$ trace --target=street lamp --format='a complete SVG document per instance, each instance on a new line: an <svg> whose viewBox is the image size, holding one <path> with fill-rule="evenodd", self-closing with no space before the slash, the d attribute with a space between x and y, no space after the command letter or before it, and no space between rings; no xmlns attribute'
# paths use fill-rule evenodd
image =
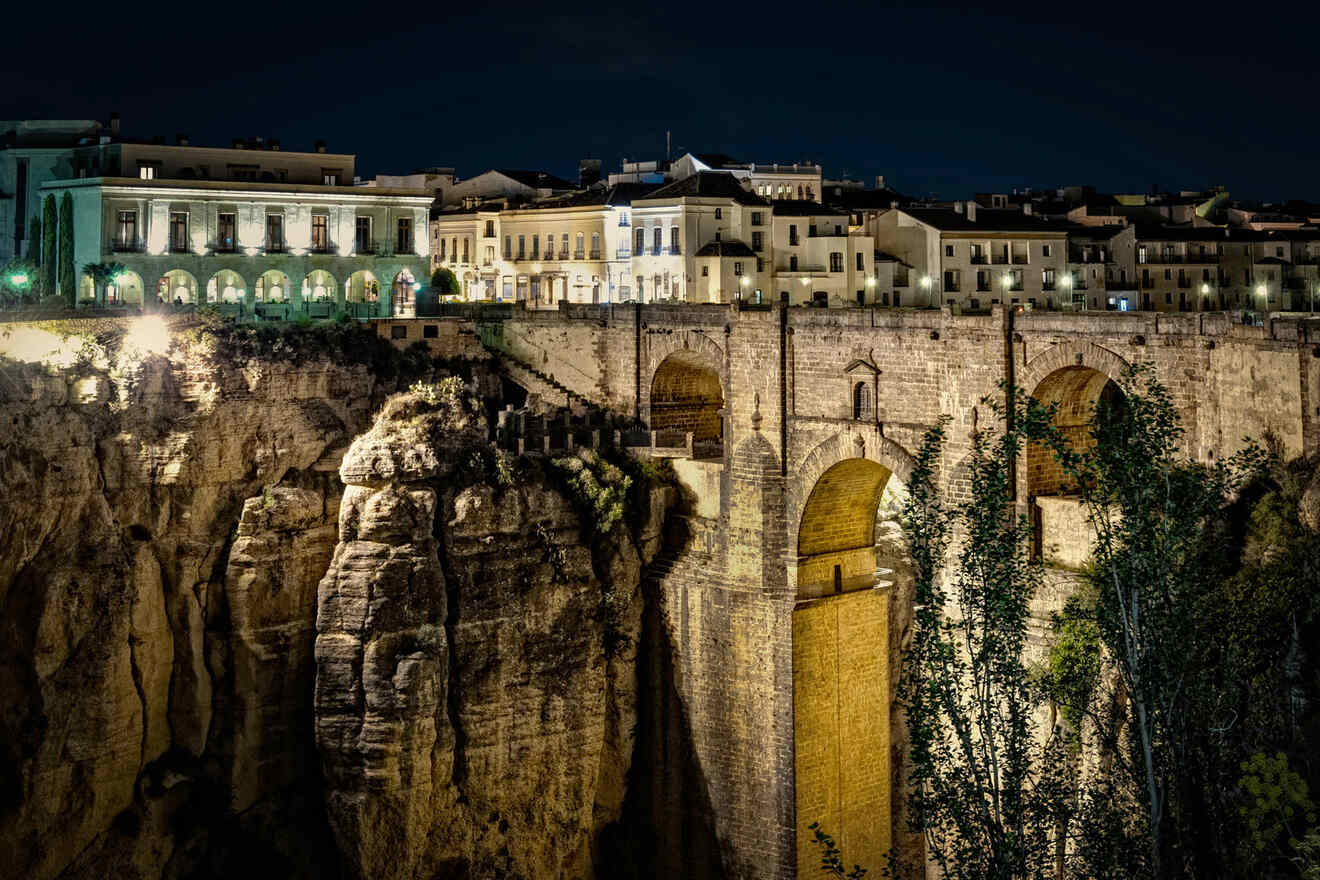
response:
<svg viewBox="0 0 1320 880"><path fill-rule="evenodd" d="M931 292L932 280L929 275L923 275L919 281L920 285L927 293L927 306L932 305L930 290Z"/></svg>

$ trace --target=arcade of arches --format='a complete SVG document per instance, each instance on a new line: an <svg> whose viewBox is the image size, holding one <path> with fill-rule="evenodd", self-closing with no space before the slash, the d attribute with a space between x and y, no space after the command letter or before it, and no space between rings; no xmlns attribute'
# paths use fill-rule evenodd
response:
<svg viewBox="0 0 1320 880"><path fill-rule="evenodd" d="M808 826L817 821L833 835L851 863L882 865L891 843L890 713L891 709L889 606L893 582L883 579L901 565L877 547L878 521L885 518L902 488L887 467L865 458L848 458L833 465L819 477L805 503L798 531L797 600L793 614L793 702L798 876L809 876L819 871L818 857Z"/></svg>
<svg viewBox="0 0 1320 880"><path fill-rule="evenodd" d="M723 418L724 396L719 376L703 356L687 349L671 354L662 361L652 380L650 403L650 428L655 431L691 432L695 442L721 442L723 438Z"/></svg>

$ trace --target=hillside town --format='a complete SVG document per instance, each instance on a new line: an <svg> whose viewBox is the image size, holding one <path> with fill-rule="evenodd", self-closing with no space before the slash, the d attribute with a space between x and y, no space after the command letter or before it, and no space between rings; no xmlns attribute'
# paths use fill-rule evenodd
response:
<svg viewBox="0 0 1320 880"><path fill-rule="evenodd" d="M1299 201L1264 203L1237 200L1227 187L1108 194L1086 184L972 193L954 200L916 199L885 181L835 178L814 161L760 163L709 152L622 162L611 171L598 159L582 159L575 180L540 169L491 168L464 178L451 166L361 179L354 154L330 152L325 140L296 151L264 137L235 137L228 146L193 145L187 135L134 137L113 113L107 120L27 120L0 123L0 262L8 266L0 281L11 300L61 295L68 304L111 308L209 305L244 318L409 317L446 300L523 303L527 309L556 309L560 303L602 304L666 302L768 304L838 308L948 308L957 313L984 312L996 306L1053 311L1237 312L1248 318L1271 312L1313 311L1320 288L1320 205Z"/></svg>

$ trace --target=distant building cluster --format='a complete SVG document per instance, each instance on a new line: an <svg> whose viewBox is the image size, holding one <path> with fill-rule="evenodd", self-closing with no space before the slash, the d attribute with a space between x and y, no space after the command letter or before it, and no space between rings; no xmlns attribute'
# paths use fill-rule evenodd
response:
<svg viewBox="0 0 1320 880"><path fill-rule="evenodd" d="M244 137L223 148L121 136L117 120L0 122L0 261L32 253L31 231L47 195L74 197L76 265L115 264L114 281L99 284L86 272L79 280L80 300L99 304L157 302L212 303L268 316L338 310L375 316L411 313L415 292L436 268L452 271L462 300L523 302L533 308L555 308L561 302L776 302L827 307L943 307L978 312L997 305L1046 310L1251 311L1311 310L1320 293L1320 206L1297 202L1270 205L1234 201L1226 190L1109 195L1084 186L979 194L956 202L911 199L884 184L825 178L819 164L742 162L726 155L686 153L674 160L623 161L618 171L604 174L600 160L582 160L576 182L539 170L493 169L463 180L449 167L359 181L352 154L282 151L279 142Z"/></svg>

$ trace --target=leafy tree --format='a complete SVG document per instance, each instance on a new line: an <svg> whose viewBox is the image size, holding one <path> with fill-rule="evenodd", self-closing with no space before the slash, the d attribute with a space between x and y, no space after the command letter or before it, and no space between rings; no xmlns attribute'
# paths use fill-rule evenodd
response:
<svg viewBox="0 0 1320 880"><path fill-rule="evenodd" d="M438 267L431 276L430 285L435 292L441 295L451 295L459 293L459 285L456 276L450 269L443 267Z"/></svg>
<svg viewBox="0 0 1320 880"><path fill-rule="evenodd" d="M74 248L73 209L71 194L66 191L61 200L59 210L59 290L70 306L76 305L77 287L77 280L75 276Z"/></svg>
<svg viewBox="0 0 1320 880"><path fill-rule="evenodd" d="M851 870L845 871L842 854L832 837L823 831L817 822L813 822L808 827L813 833L813 843L821 849L821 872L827 876L839 878L843 880L864 880L868 872L865 868L854 864Z"/></svg>
<svg viewBox="0 0 1320 880"><path fill-rule="evenodd" d="M975 433L966 468L971 497L950 508L938 496L936 474L945 439L943 425L928 432L921 445L904 510L905 530L914 567L916 605L913 645L905 660L903 693L911 744L913 821L925 836L928 856L946 877L1018 879L1054 877L1056 870L1056 844L1067 801L1067 788L1054 771L1062 766L1058 740L1032 720L1039 699L1023 660L1029 601L1041 583L1042 569L1032 553L1033 535L1030 519L1014 511L1014 464L1025 446L1025 426L1048 419L1050 413L1031 406L1016 389L1008 394L1013 417L999 407L1000 429ZM944 572L948 548L956 549L956 566Z"/></svg>
<svg viewBox="0 0 1320 880"><path fill-rule="evenodd" d="M57 254L56 243L57 219L56 201L53 194L48 194L43 202L43 208L41 258L41 281L43 293L50 293L56 290L56 258Z"/></svg>
<svg viewBox="0 0 1320 880"><path fill-rule="evenodd" d="M1120 380L1121 399L1101 403L1090 428L1093 444L1078 452L1045 419L1030 419L1026 427L1032 438L1048 444L1078 490L1095 532L1093 580L1096 588L1095 623L1099 638L1118 674L1125 710L1098 717L1102 744L1132 787L1125 792L1142 805L1142 821L1126 821L1112 811L1125 797L1121 781L1096 780L1084 799L1088 814L1081 830L1093 836L1079 847L1090 872L1115 872L1114 848L1145 853L1139 862L1129 862L1126 871L1162 878L1184 873L1190 850L1178 829L1192 830L1187 820L1207 789L1205 778L1197 778L1194 756L1197 725L1206 719L1196 706L1197 691L1216 687L1199 679L1208 634L1202 612L1206 595L1228 574L1224 540L1217 530L1241 473L1242 461L1203 466L1181 458L1181 429L1171 397L1147 366L1130 368Z"/></svg>

